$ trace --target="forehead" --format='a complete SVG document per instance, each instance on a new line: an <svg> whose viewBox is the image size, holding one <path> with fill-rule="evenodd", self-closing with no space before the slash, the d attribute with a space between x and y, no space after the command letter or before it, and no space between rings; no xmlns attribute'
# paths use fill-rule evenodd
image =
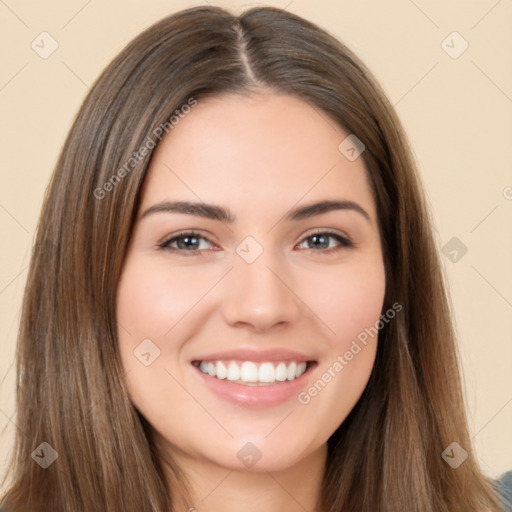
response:
<svg viewBox="0 0 512 512"><path fill-rule="evenodd" d="M234 209L249 210L252 206L271 210L286 209L300 202L310 202L317 199L336 199L357 200L374 218L375 210L363 158L349 161L337 147L349 134L322 111L291 95L268 93L248 95L231 94L201 100L187 115L183 115L175 126L162 140L156 148L146 175L142 194L141 209L163 199L190 199L229 205Z"/></svg>

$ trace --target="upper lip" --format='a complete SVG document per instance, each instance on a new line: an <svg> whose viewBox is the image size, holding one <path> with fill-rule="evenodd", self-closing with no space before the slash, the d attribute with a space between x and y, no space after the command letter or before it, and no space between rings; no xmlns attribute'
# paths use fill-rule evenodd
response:
<svg viewBox="0 0 512 512"><path fill-rule="evenodd" d="M207 361L230 360L239 360L259 362L286 361L292 361L305 362L314 361L314 358L304 354L284 348L262 349L248 349L236 349L220 352L211 353L195 357L192 361Z"/></svg>

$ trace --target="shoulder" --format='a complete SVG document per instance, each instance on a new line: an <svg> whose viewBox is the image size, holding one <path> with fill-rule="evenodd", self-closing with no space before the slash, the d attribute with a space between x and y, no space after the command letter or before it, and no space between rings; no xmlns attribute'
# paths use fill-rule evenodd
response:
<svg viewBox="0 0 512 512"><path fill-rule="evenodd" d="M508 471L502 475L494 481L495 484L498 488L503 497L504 507L503 512L512 512L512 471Z"/></svg>

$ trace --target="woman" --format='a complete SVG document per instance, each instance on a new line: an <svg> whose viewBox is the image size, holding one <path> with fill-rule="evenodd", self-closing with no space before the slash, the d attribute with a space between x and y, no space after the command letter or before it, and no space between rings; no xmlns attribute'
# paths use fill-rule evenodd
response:
<svg viewBox="0 0 512 512"><path fill-rule="evenodd" d="M483 475L472 452L462 400L454 338L445 287L423 192L398 118L370 72L345 46L311 23L276 8L254 8L237 17L217 7L198 7L172 15L144 31L108 66L86 98L66 141L45 200L26 289L18 346L18 432L9 488L1 504L9 512L26 510L79 511L275 510L348 511L499 511L503 504L494 484Z"/></svg>

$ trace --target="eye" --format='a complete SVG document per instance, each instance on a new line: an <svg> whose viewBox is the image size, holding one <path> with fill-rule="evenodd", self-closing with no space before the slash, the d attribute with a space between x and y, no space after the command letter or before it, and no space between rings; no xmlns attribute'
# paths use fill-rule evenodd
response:
<svg viewBox="0 0 512 512"><path fill-rule="evenodd" d="M296 247L303 245L309 241L312 243L312 247L306 247L307 249L316 248L321 249L325 252L329 253L353 246L351 241L335 232L324 231L320 231L309 235ZM332 239L336 242L333 247L331 243Z"/></svg>
<svg viewBox="0 0 512 512"><path fill-rule="evenodd" d="M174 252L178 252L186 256L198 254L203 250L208 249L205 245L200 242L206 241L206 245L213 245L207 238L196 232L191 231L189 232L184 232L171 237L158 244L159 248ZM188 252L189 254L184 254Z"/></svg>
<svg viewBox="0 0 512 512"><path fill-rule="evenodd" d="M159 249L165 250L185 256L201 255L204 250L212 249L213 244L209 239L197 232L191 231L178 233L158 244ZM299 248L310 240L312 246L304 248L313 250L316 252L331 253L354 245L351 241L335 232L325 231L321 231L311 234L302 241L297 247Z"/></svg>

